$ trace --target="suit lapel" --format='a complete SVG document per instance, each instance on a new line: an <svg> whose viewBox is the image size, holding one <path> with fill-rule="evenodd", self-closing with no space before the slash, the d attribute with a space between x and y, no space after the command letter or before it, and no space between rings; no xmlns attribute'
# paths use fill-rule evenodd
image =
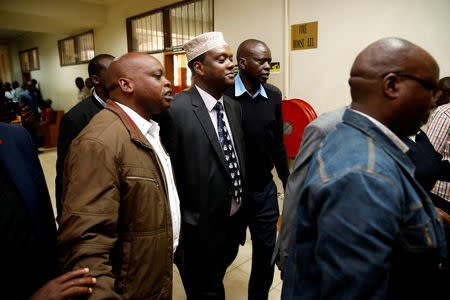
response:
<svg viewBox="0 0 450 300"><path fill-rule="evenodd" d="M214 127L210 118L209 113L202 99L194 85L189 91L192 100L193 110L201 125L205 132L205 133L209 140L212 147L216 153L224 169L228 172L226 161L221 147Z"/></svg>

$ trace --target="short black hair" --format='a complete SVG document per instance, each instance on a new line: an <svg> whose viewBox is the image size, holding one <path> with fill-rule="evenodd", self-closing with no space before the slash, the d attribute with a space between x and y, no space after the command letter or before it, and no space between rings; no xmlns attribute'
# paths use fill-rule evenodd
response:
<svg viewBox="0 0 450 300"><path fill-rule="evenodd" d="M206 57L206 52L196 57L190 61L188 62L188 66L190 69L193 76L195 73L194 68L193 66L195 62L198 62L203 63Z"/></svg>
<svg viewBox="0 0 450 300"><path fill-rule="evenodd" d="M102 66L99 64L99 60L105 58L110 58L114 59L114 56L113 56L109 54L100 54L91 59L88 65L88 73L90 78L93 75L98 75Z"/></svg>

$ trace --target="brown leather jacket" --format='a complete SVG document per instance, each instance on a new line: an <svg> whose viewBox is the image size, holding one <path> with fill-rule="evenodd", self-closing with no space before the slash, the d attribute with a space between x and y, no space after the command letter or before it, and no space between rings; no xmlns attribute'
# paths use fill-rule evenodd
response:
<svg viewBox="0 0 450 300"><path fill-rule="evenodd" d="M59 259L64 271L86 267L90 269L89 275L96 277L97 282L89 299L172 299L172 273L173 253L172 230L170 207L167 197L167 186L160 162L155 152L147 140L125 112L114 102L108 100L106 108L96 115L72 143L65 162L63 181L63 208L57 240Z"/></svg>

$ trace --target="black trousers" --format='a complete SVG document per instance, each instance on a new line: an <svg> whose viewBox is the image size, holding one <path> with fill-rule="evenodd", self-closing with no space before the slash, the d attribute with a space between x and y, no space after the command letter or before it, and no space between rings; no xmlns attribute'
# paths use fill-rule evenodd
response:
<svg viewBox="0 0 450 300"><path fill-rule="evenodd" d="M272 181L260 192L248 192L248 202L249 226L252 242L252 265L248 293L248 299L267 299L268 295L273 279L274 267L271 263L271 258L274 250L276 238L276 228L279 215L279 210L278 205L276 184Z"/></svg>
<svg viewBox="0 0 450 300"><path fill-rule="evenodd" d="M188 300L207 299L216 299L225 300L225 293L223 283L223 279L227 269L235 259L237 255L243 232L245 235L245 230L242 219L244 214L241 209L234 215L228 218L218 226L211 225L214 228L209 235L209 239L205 238L198 238L201 233L185 224L182 225L182 239L175 255L175 263L179 270L180 274Z"/></svg>

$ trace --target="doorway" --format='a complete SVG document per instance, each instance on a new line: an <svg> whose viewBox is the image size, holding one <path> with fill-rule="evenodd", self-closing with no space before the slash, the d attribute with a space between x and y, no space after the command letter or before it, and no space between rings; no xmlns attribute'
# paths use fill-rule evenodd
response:
<svg viewBox="0 0 450 300"><path fill-rule="evenodd" d="M192 85L191 78L191 72L187 65L186 53L182 52L166 52L164 55L164 60L166 72L166 76L171 83L173 88L174 94L176 94L188 88Z"/></svg>

